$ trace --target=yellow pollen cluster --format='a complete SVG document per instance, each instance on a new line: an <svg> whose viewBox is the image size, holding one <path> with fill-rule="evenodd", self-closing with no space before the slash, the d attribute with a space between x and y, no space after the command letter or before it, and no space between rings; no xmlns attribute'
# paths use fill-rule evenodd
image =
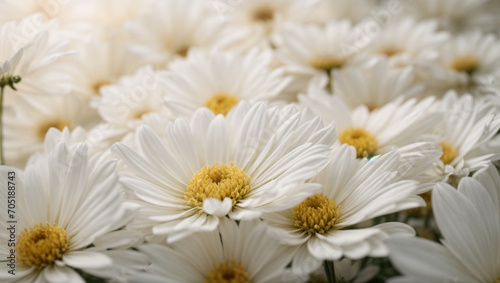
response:
<svg viewBox="0 0 500 283"><path fill-rule="evenodd" d="M142 119L143 115L145 115L151 113L152 111L151 109L145 108L147 109L143 109L138 111L133 115L133 119L135 120L139 120Z"/></svg>
<svg viewBox="0 0 500 283"><path fill-rule="evenodd" d="M184 198L188 201L188 205L195 207L203 207L203 201L207 198L215 198L222 201L227 197L231 198L233 206L252 190L250 183L251 179L244 171L231 163L230 165L222 163L220 166L216 163L211 166L206 166L196 173L189 182ZM203 212L201 209L199 213Z"/></svg>
<svg viewBox="0 0 500 283"><path fill-rule="evenodd" d="M456 158L457 154L457 153L453 146L449 143L445 142L441 142L440 144L443 154L440 159L444 164L449 164Z"/></svg>
<svg viewBox="0 0 500 283"><path fill-rule="evenodd" d="M231 108L237 104L240 101L238 97L232 95L226 94L216 94L211 97L205 102L205 106L214 112L214 114L218 115L219 114L225 115L229 112Z"/></svg>
<svg viewBox="0 0 500 283"><path fill-rule="evenodd" d="M250 277L241 263L236 264L235 259L231 260L227 260L223 262L218 265L214 264L214 268L208 273L204 282L207 283L246 283L250 282Z"/></svg>
<svg viewBox="0 0 500 283"><path fill-rule="evenodd" d="M99 81L92 84L91 87L95 95L100 95L100 88L107 85L112 84L112 82L108 80L102 80L104 81Z"/></svg>
<svg viewBox="0 0 500 283"><path fill-rule="evenodd" d="M71 130L70 124L67 121L63 120L53 120L46 122L39 125L37 129L37 137L42 140L44 140L47 132L48 132L51 127L55 128L61 131L66 127L67 127Z"/></svg>
<svg viewBox="0 0 500 283"><path fill-rule="evenodd" d="M26 267L30 267L34 266L40 268L52 264L56 259L61 259L63 254L69 249L69 238L68 238L65 230L54 224L45 223L45 225L41 224L37 224L33 227L30 227L29 230L25 228L23 232L19 235L16 243L19 262Z"/></svg>
<svg viewBox="0 0 500 283"><path fill-rule="evenodd" d="M400 50L394 47L387 47L383 49L378 53L385 55L389 57L393 56L401 52Z"/></svg>
<svg viewBox="0 0 500 283"><path fill-rule="evenodd" d="M268 7L263 7L258 9L254 12L253 17L255 21L266 22L273 20L274 16L274 12L272 8Z"/></svg>
<svg viewBox="0 0 500 283"><path fill-rule="evenodd" d="M341 68L345 62L345 60L341 58L337 58L331 57L329 58L320 58L314 59L310 62L311 66L317 69L322 70L329 72L333 69L337 68Z"/></svg>
<svg viewBox="0 0 500 283"><path fill-rule="evenodd" d="M341 143L350 145L356 148L358 158L362 158L366 157L371 154L373 154L377 151L378 147L378 143L374 135L367 131L361 128L347 128L339 133L339 139Z"/></svg>
<svg viewBox="0 0 500 283"><path fill-rule="evenodd" d="M465 55L467 56L460 57L451 62L450 67L450 68L455 70L459 72L465 72L469 74L469 75L473 73L478 67L479 66L479 62L477 57L473 55Z"/></svg>
<svg viewBox="0 0 500 283"><path fill-rule="evenodd" d="M324 234L333 228L339 216L339 206L336 206L335 202L323 194L319 193L308 198L293 208L293 214L294 226L308 232L310 234L318 233L320 234Z"/></svg>
<svg viewBox="0 0 500 283"><path fill-rule="evenodd" d="M179 48L178 48L175 53L180 56L182 57L186 57L188 53L190 47L188 46L183 46Z"/></svg>

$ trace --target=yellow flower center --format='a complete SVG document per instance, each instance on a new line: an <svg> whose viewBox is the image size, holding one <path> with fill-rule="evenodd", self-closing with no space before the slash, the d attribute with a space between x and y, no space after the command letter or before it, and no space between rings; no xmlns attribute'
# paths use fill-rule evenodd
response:
<svg viewBox="0 0 500 283"><path fill-rule="evenodd" d="M445 142L441 142L440 144L443 154L440 159L444 164L449 164L456 158L457 154L457 153L452 144Z"/></svg>
<svg viewBox="0 0 500 283"><path fill-rule="evenodd" d="M253 15L253 19L256 21L264 22L268 22L274 19L274 12L272 8L268 7L261 7L255 11Z"/></svg>
<svg viewBox="0 0 500 283"><path fill-rule="evenodd" d="M241 263L236 264L235 260L228 260L223 262L218 265L214 264L214 268L208 273L204 282L207 283L246 283L250 282L250 277Z"/></svg>
<svg viewBox="0 0 500 283"><path fill-rule="evenodd" d="M46 135L50 128L55 128L61 131L66 127L68 127L71 131L71 127L68 122L64 120L56 119L57 120L53 120L40 124L38 127L37 131L37 135L40 140L44 140Z"/></svg>
<svg viewBox="0 0 500 283"><path fill-rule="evenodd" d="M108 80L104 80L96 82L91 85L91 89L93 90L94 94L99 95L100 95L100 88L104 86L112 84L112 82Z"/></svg>
<svg viewBox="0 0 500 283"><path fill-rule="evenodd" d="M16 244L19 262L26 267L30 267L34 266L40 268L49 265L62 258L62 255L69 250L69 238L68 238L65 230L54 224L45 223L45 225L41 224L37 224L33 227L30 227L29 230L25 228L23 232L19 235Z"/></svg>
<svg viewBox="0 0 500 283"><path fill-rule="evenodd" d="M361 128L347 128L339 133L339 139L341 143L348 144L356 148L358 158L363 158L373 154L377 151L378 147L378 142L374 135L367 131Z"/></svg>
<svg viewBox="0 0 500 283"><path fill-rule="evenodd" d="M402 51L397 48L393 47L386 47L379 51L379 53L387 56L388 57L394 56Z"/></svg>
<svg viewBox="0 0 500 283"><path fill-rule="evenodd" d="M479 66L479 62L477 57L473 55L465 55L467 56L460 57L451 62L450 67L450 68L455 70L459 72L465 72L469 74L469 75L476 71Z"/></svg>
<svg viewBox="0 0 500 283"><path fill-rule="evenodd" d="M217 115L219 114L226 115L230 110L230 109L234 106L240 101L238 97L232 95L226 94L216 94L211 97L205 102L205 106L211 110Z"/></svg>
<svg viewBox="0 0 500 283"><path fill-rule="evenodd" d="M133 119L135 120L139 120L142 119L143 116L152 112L154 112L151 109L147 108L145 109L143 109L138 111L133 115Z"/></svg>
<svg viewBox="0 0 500 283"><path fill-rule="evenodd" d="M180 56L182 57L186 57L188 53L190 47L188 46L183 46L179 48L178 48L175 53Z"/></svg>
<svg viewBox="0 0 500 283"><path fill-rule="evenodd" d="M336 57L331 57L327 58L316 58L310 61L311 66L317 69L322 70L329 72L333 69L337 68L341 68L345 62L345 59Z"/></svg>
<svg viewBox="0 0 500 283"><path fill-rule="evenodd" d="M203 201L207 198L215 198L222 201L227 197L232 199L233 206L252 190L250 183L251 179L244 171L231 163L230 165L222 163L220 167L216 162L213 166L206 166L196 173L189 182L184 198L188 201L188 205L195 207L203 207Z"/></svg>
<svg viewBox="0 0 500 283"><path fill-rule="evenodd" d="M324 234L333 228L339 216L339 206L336 206L335 202L323 194L319 193L308 198L293 208L293 214L294 226L303 230L311 234L315 233Z"/></svg>

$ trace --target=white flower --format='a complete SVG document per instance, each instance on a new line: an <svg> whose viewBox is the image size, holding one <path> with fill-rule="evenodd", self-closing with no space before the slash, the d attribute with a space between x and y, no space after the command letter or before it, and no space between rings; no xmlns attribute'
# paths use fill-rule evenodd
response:
<svg viewBox="0 0 500 283"><path fill-rule="evenodd" d="M188 234L201 230L214 230L219 223L219 218L228 214L233 219L253 219L259 217L262 212L282 210L295 204L319 188L315 184L302 184L317 173L327 163L329 148L334 139L335 131L331 126L324 128L320 119L314 119L305 111L301 111L292 106L279 110L260 103L251 107L244 101L230 111L227 116L215 115L207 109L198 109L189 123L181 118L168 125L165 138L161 139L149 127L139 127L137 134L138 151L119 143L113 146L112 151L120 156L133 174L123 174L120 180L123 185L142 207L130 228L141 229L147 234L165 235L170 243Z"/></svg>
<svg viewBox="0 0 500 283"><path fill-rule="evenodd" d="M297 74L306 75L313 75L324 71L329 72L334 69L343 67L349 63L350 55L349 45L353 43L354 37L352 24L346 20L341 21L330 21L324 26L312 24L303 24L291 23L282 28L276 37L275 43L277 50L276 56L283 61L286 66L287 71Z"/></svg>
<svg viewBox="0 0 500 283"><path fill-rule="evenodd" d="M498 282L500 278L500 210L498 192L500 177L493 166L492 169L475 176L478 181L468 177L462 179L458 186L458 190L447 184L443 183L437 184L433 191L432 204L437 223L444 239L440 240L443 245L419 238L391 239L386 243L390 249L390 257L392 262L404 276L393 279L389 282L415 282L419 281L432 282Z"/></svg>
<svg viewBox="0 0 500 283"><path fill-rule="evenodd" d="M424 78L428 81L428 85L439 95L443 94L448 90L452 88L462 92L476 93L478 89L484 85L490 85L492 80L497 80L500 76L500 42L496 36L492 34L486 34L478 30L474 30L457 36L444 44L440 50L440 56L433 61L421 64L425 71Z"/></svg>
<svg viewBox="0 0 500 283"><path fill-rule="evenodd" d="M419 1L408 1L402 2L404 15L409 15L416 16L421 19L433 19L439 22L440 29L458 32L473 28L478 28L495 30L498 25L498 16L497 18L498 5L498 1L478 0L442 0L438 1L428 0L421 0Z"/></svg>
<svg viewBox="0 0 500 283"><path fill-rule="evenodd" d="M486 144L493 139L500 128L500 119L497 108L490 105L487 100L475 99L470 95L467 94L460 97L454 91L450 91L445 95L443 99L435 103L434 108L445 111L445 118L435 131L434 138L436 142L440 144L443 154L432 169L427 174L436 180L446 182L452 176L458 178L466 176L470 173L487 166L488 162L500 159L500 154L493 151L489 152L485 152L481 150L481 146Z"/></svg>
<svg viewBox="0 0 500 283"><path fill-rule="evenodd" d="M61 140L48 155L38 154L32 157L25 172L6 166L0 166L2 184L15 183L15 200L15 217L8 217L7 213L2 214L1 235L2 243L13 238L6 228L7 220L14 220L15 230L15 276L8 273L9 267L2 263L0 278L1 282L85 282L74 269L86 269L103 268L112 264L111 259L102 253L86 250L95 240L108 232L118 229L129 210L136 207L124 202L124 196L120 193L113 161L105 162L97 155L91 158L87 158L87 146L81 143L77 143L70 146ZM0 250L3 260L12 253L4 244ZM10 194L6 190L2 190L1 201L6 204Z"/></svg>
<svg viewBox="0 0 500 283"><path fill-rule="evenodd" d="M231 34L235 34L235 38L230 47L241 49L255 47L269 48L271 46L270 39L285 24L290 22L309 23L320 23L325 21L330 18L333 10L329 10L328 1L274 0L255 0L251 1L237 1L233 2L215 1L211 3L213 10L218 14L219 18L225 22L231 30Z"/></svg>
<svg viewBox="0 0 500 283"><path fill-rule="evenodd" d="M337 260L343 257L354 259L360 259L366 256L378 257L387 256L389 252L382 241L393 234L410 235L414 234L413 229L404 223L389 222L366 228L351 228L356 224L383 215L407 209L425 205L424 201L418 196L417 183L413 181L399 181L397 169L399 165L399 154L395 151L382 156L373 162L369 162L365 159L357 159L355 149L345 145L334 150L329 165L311 180L322 185L321 191L306 199L294 207L277 213L264 213L263 218L272 227L271 231L275 233L282 243L293 246L301 246L293 262L292 267L300 272L309 269L315 270L323 260Z"/></svg>
<svg viewBox="0 0 500 283"><path fill-rule="evenodd" d="M166 102L167 107L177 116L189 118L198 108L207 107L217 114L227 114L232 107L242 100L246 100L252 103L262 101L266 102L276 97L292 79L284 76L282 68L272 69L270 65L273 58L272 52L261 52L254 49L244 55L238 53L215 51L208 53L201 50L193 50L189 55L187 60L174 62L170 66L170 71L161 75L167 95Z"/></svg>
<svg viewBox="0 0 500 283"><path fill-rule="evenodd" d="M352 109L361 105L365 105L371 110L379 108L390 102L403 98L408 99L422 92L424 88L424 84L418 83L415 79L415 72L413 67L397 68L391 67L388 60L383 57L368 61L365 67L346 67L332 73L333 93L348 105Z"/></svg>
<svg viewBox="0 0 500 283"><path fill-rule="evenodd" d="M411 18L404 18L399 20L395 20L389 23L381 29L378 33L365 34L365 37L358 35L359 40L364 40L356 43L357 45L366 46L361 52L363 58L375 56L383 56L388 58L390 63L394 66L408 66L416 63L419 64L432 60L439 56L438 48L442 46L449 37L449 33L442 31L437 31L437 22L431 20L419 22ZM370 22L362 23L358 24L365 33ZM361 44L368 38L368 44Z"/></svg>
<svg viewBox="0 0 500 283"><path fill-rule="evenodd" d="M44 139L50 128L55 128L61 131L66 127L73 130L79 126L86 127L90 127L94 125L95 121L88 120L86 116L85 110L88 106L75 96L68 94L64 95L51 97L41 96L33 97L27 100L20 99L16 102L15 107L12 111L5 113L4 128L4 143L6 162L9 165L23 168L29 156L43 148Z"/></svg>
<svg viewBox="0 0 500 283"><path fill-rule="evenodd" d="M137 273L131 278L131 282L188 282L192 283L205 282L257 282L262 283L281 282L283 273L295 250L279 245L279 241L271 237L267 233L266 225L259 221L241 221L238 226L234 221L223 218L218 230L192 235L169 246L153 244L140 246L139 250L147 255L152 263L146 273Z"/></svg>
<svg viewBox="0 0 500 283"><path fill-rule="evenodd" d="M94 97L92 104L106 124L105 126L106 130L102 132L101 141L110 146L113 142L120 141L127 134L134 132L136 128L143 124L148 116L156 114L165 120L165 122L173 120L163 102L166 92L159 82L159 74L155 72L151 66L141 67L133 76L124 76L115 84L102 87L100 91L102 95L101 97ZM99 127L104 129L104 126Z"/></svg>
<svg viewBox="0 0 500 283"><path fill-rule="evenodd" d="M221 21L216 16L214 12L208 9L203 0L188 0L184 1L170 0L166 0L158 3L154 8L147 12L137 20L127 24L126 29L130 32L131 50L147 63L165 67L167 63L177 58L181 58L186 56L191 47L209 48L221 45L225 38L224 27Z"/></svg>
<svg viewBox="0 0 500 283"><path fill-rule="evenodd" d="M69 56L62 62L65 64L67 73L71 78L72 91L80 97L83 101L88 102L101 95L101 87L116 83L123 75L131 75L137 70L140 64L132 57L130 52L126 50L123 44L123 40L116 36L110 36L104 38L90 36L73 43L78 48L79 53L73 56Z"/></svg>
<svg viewBox="0 0 500 283"><path fill-rule="evenodd" d="M313 86L307 95L300 95L299 100L302 104L309 107L313 112L321 117L325 123L335 122L338 129L338 139L340 143L347 144L355 147L359 158L370 157L396 150L402 154L401 163L401 173L404 178L421 178L422 174L432 168L434 162L438 160L441 154L438 144L426 138L436 126L436 123L442 119L442 113L438 111L432 111L428 109L434 102L434 98L428 98L418 102L414 98L404 102L400 99L386 104L380 108L371 110L363 105L359 106L352 110L341 100Z"/></svg>
<svg viewBox="0 0 500 283"><path fill-rule="evenodd" d="M6 103L9 105L13 103L14 99L19 96L28 97L30 96L62 94L68 91L67 78L56 63L57 59L66 54L64 48L67 42L56 31L57 26L55 22L41 23L36 16L31 16L16 24L15 22L0 23L0 80L10 77L19 76L22 80L15 85L17 92L8 87L5 88Z"/></svg>

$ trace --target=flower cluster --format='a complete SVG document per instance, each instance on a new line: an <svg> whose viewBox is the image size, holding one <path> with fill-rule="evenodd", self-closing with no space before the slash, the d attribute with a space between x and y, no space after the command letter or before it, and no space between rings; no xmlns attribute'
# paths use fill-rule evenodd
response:
<svg viewBox="0 0 500 283"><path fill-rule="evenodd" d="M491 0L386 0L235 0L7 0L0 2L0 184L9 188L0 190L0 282L369 282L500 282L500 130L500 2Z"/></svg>

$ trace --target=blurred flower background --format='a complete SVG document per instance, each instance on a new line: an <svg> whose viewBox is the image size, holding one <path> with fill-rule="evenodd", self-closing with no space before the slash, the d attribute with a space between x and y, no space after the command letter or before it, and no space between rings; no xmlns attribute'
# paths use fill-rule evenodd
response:
<svg viewBox="0 0 500 283"><path fill-rule="evenodd" d="M39 0L0 0L0 239L0 282L343 282L500 282L500 16L500 0Z"/></svg>

